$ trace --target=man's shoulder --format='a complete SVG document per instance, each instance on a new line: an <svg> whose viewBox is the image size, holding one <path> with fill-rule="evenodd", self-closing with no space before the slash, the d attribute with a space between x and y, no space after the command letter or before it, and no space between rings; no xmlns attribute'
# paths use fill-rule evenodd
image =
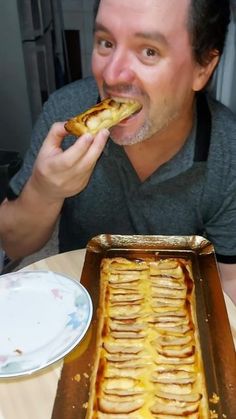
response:
<svg viewBox="0 0 236 419"><path fill-rule="evenodd" d="M74 115L81 112L96 103L99 95L96 82L93 77L87 77L70 83L60 88L51 94L48 103L49 106L56 103L59 109L64 112L69 116Z"/></svg>
<svg viewBox="0 0 236 419"><path fill-rule="evenodd" d="M80 79L65 85L57 90L53 93L55 95L64 97L69 95L73 96L77 96L79 93L82 97L85 93L89 94L93 94L94 90L95 90L97 95L97 87L95 79L91 76L88 76L88 77Z"/></svg>
<svg viewBox="0 0 236 419"><path fill-rule="evenodd" d="M211 177L211 183L214 184L218 183L226 190L231 181L235 182L236 168L236 116L230 109L220 102L212 98L208 97L208 101L211 113L212 126L210 144L208 158L208 168L210 172L215 177L213 182ZM223 179L225 179L225 185Z"/></svg>
<svg viewBox="0 0 236 419"><path fill-rule="evenodd" d="M210 96L208 96L208 101L212 116L212 120L213 128L216 130L220 132L224 132L226 135L230 136L232 135L235 139L236 133L236 114L232 112L229 108L222 103L215 99Z"/></svg>

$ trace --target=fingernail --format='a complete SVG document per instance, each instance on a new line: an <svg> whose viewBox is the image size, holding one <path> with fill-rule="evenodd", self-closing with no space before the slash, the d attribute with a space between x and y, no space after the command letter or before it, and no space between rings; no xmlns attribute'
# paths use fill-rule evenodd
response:
<svg viewBox="0 0 236 419"><path fill-rule="evenodd" d="M90 141L91 142L94 138L95 137L91 134L89 133L85 133L87 134L83 134L85 135L83 136L85 140L86 141Z"/></svg>
<svg viewBox="0 0 236 419"><path fill-rule="evenodd" d="M106 128L103 128L101 131L102 134L107 137L110 135L110 131Z"/></svg>

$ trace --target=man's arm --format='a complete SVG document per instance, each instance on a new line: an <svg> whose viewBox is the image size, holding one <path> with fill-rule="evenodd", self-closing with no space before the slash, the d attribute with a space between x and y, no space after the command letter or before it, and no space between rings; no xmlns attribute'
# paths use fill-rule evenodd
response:
<svg viewBox="0 0 236 419"><path fill-rule="evenodd" d="M219 263L218 261L218 265L220 273L222 285L222 287L224 291L231 299L234 303L236 306L236 264L231 264Z"/></svg>
<svg viewBox="0 0 236 419"><path fill-rule="evenodd" d="M2 247L3 247L7 254L12 260L24 257L35 252L44 246L51 236L57 219L60 212L63 201L47 202L32 185L31 179L29 180L25 186L20 197L13 201L5 200L0 207L0 217L1 221L0 226L0 234Z"/></svg>
<svg viewBox="0 0 236 419"><path fill-rule="evenodd" d="M103 130L94 137L90 135L86 134L80 137L71 147L64 151L60 148L64 137L67 133L64 128L64 123L55 123L52 127L40 150L34 165L31 176L23 189L21 194L16 200L12 201L5 200L0 207L0 237L2 245L8 256L12 259L17 259L30 254L38 250L47 242L51 235L59 215L65 198L72 196L80 192L86 187L94 167L104 147L109 134L108 130Z"/></svg>

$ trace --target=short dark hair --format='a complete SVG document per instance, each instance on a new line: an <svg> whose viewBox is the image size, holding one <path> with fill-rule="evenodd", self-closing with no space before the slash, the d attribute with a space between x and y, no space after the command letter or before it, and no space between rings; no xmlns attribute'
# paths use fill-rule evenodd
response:
<svg viewBox="0 0 236 419"><path fill-rule="evenodd" d="M223 51L224 47L227 30L230 19L230 0L191 0L190 2L189 15L187 24L190 35L194 57L199 64L204 65L211 59L212 53L214 51L221 55ZM95 0L94 5L94 18L96 18L100 2L100 0Z"/></svg>
<svg viewBox="0 0 236 419"><path fill-rule="evenodd" d="M217 52L220 56L223 52L228 26L230 19L230 0L191 0L188 23L188 29L190 34L194 57L199 64L203 65L208 63L212 56L212 52Z"/></svg>

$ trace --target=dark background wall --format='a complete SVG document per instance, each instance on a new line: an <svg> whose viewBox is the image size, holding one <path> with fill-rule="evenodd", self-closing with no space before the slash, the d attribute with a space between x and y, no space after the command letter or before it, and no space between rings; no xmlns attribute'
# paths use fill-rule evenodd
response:
<svg viewBox="0 0 236 419"><path fill-rule="evenodd" d="M90 61L92 41L92 14L93 0L10 0L1 3L0 18L0 149L19 151L23 156L29 144L32 127L45 101L51 92L69 82L90 74Z"/></svg>

